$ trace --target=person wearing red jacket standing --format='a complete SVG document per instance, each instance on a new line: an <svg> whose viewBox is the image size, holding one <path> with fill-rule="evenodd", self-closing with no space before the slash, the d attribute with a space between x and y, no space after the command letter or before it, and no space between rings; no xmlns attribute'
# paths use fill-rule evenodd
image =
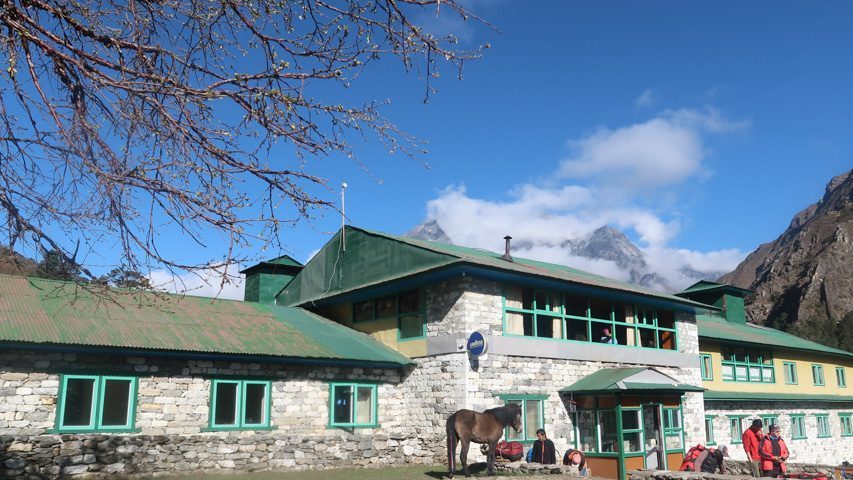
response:
<svg viewBox="0 0 853 480"><path fill-rule="evenodd" d="M757 478L761 476L760 469L761 456L759 450L759 445L764 432L762 432L763 422L759 419L755 419L750 427L742 433L742 443L748 459L750 463L750 471L752 476Z"/></svg>
<svg viewBox="0 0 853 480"><path fill-rule="evenodd" d="M781 430L779 426L774 424L769 427L769 434L762 439L760 444L761 466L762 477L780 478L786 471L786 461L789 456L789 452L784 441L781 437Z"/></svg>

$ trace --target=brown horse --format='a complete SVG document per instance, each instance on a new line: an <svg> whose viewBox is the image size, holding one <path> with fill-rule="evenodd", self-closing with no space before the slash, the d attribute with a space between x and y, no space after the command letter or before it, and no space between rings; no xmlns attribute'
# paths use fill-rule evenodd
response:
<svg viewBox="0 0 853 480"><path fill-rule="evenodd" d="M487 457L489 475L494 475L495 448L504 431L507 426L512 426L516 432L520 432L522 428L521 408L520 404L510 404L487 410L482 413L464 409L457 411L448 418L446 427L447 433L448 463L450 478L454 475L456 469L455 458L456 445L461 441L460 457L465 477L470 476L467 464L467 454L471 442L489 445Z"/></svg>

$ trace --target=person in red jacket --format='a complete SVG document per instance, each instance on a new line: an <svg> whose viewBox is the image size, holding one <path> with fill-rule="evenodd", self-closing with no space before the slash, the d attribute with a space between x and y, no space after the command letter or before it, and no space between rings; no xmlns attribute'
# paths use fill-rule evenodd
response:
<svg viewBox="0 0 853 480"><path fill-rule="evenodd" d="M789 456L789 452L784 441L780 436L781 430L779 426L774 424L769 427L769 433L761 440L760 449L762 477L780 478L786 471L786 461Z"/></svg>
<svg viewBox="0 0 853 480"><path fill-rule="evenodd" d="M759 419L755 419L750 427L742 433L742 443L748 459L750 466L751 475L756 478L760 477L760 465L761 457L759 451L759 444L763 434L762 430L763 422Z"/></svg>

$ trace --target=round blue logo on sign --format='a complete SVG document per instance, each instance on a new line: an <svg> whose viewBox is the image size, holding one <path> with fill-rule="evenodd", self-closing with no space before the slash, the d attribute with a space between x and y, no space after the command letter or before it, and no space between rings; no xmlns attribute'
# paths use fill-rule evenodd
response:
<svg viewBox="0 0 853 480"><path fill-rule="evenodd" d="M467 350L471 355L476 357L481 355L486 352L487 346L486 340L483 334L478 331L474 331L468 338L467 343Z"/></svg>

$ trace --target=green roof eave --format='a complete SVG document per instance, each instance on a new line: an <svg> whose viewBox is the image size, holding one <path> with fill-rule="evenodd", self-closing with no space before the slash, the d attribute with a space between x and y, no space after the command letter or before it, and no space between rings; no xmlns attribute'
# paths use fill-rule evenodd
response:
<svg viewBox="0 0 853 480"><path fill-rule="evenodd" d="M668 376L650 367L629 367L627 368L609 368L601 369L560 390L560 393L583 394L596 394L641 393L645 392L666 393L703 392L705 388L676 382ZM656 379L653 381L638 381L637 377L648 372Z"/></svg>
<svg viewBox="0 0 853 480"><path fill-rule="evenodd" d="M791 394L771 392L766 393L760 392L731 392L706 390L703 396L705 400L736 401L774 402L787 401L794 401L798 402L807 401L837 402L849 402L853 405L853 396L849 395L800 394L798 393Z"/></svg>
<svg viewBox="0 0 853 480"><path fill-rule="evenodd" d="M692 293L701 292L716 291L716 290L743 295L744 296L753 294L754 292L750 290L729 284L723 284L715 282L704 281L700 281L676 294L675 295L679 296Z"/></svg>
<svg viewBox="0 0 853 480"><path fill-rule="evenodd" d="M822 354L849 358L853 357L853 352L833 348L792 335L772 328L751 324L740 324L707 315L697 315L698 333L700 340L704 338L727 342L742 344L749 344L820 353Z"/></svg>

